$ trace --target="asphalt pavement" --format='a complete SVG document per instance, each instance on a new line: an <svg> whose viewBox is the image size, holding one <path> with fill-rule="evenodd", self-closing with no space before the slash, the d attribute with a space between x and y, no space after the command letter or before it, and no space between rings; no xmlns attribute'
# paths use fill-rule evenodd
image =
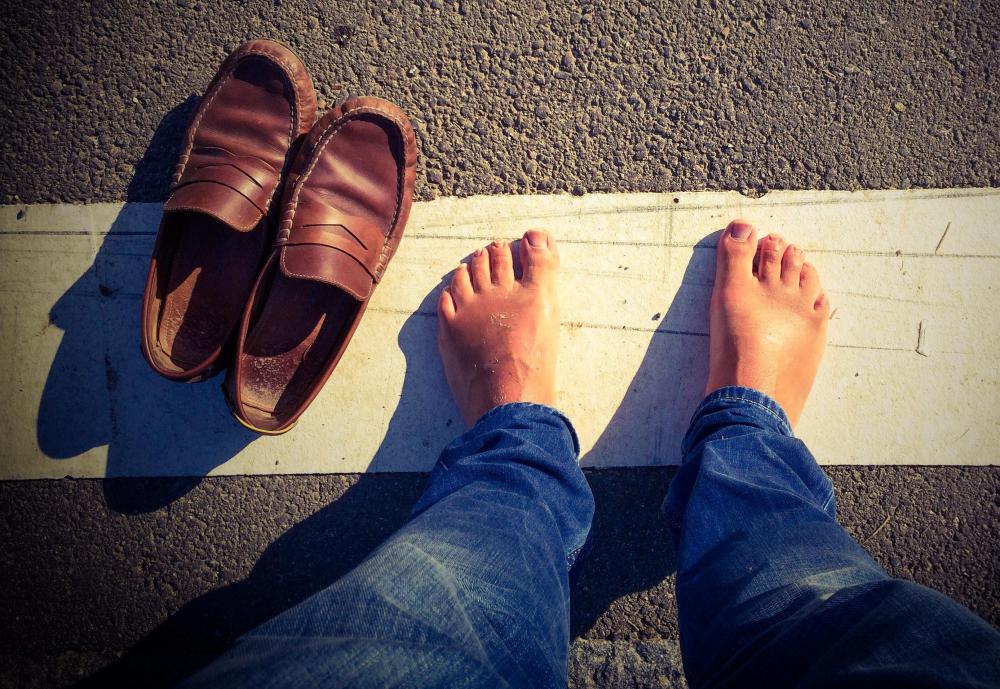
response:
<svg viewBox="0 0 1000 689"><path fill-rule="evenodd" d="M443 2L231 2L213 1L80 3L6 3L0 11L2 157L0 203L162 201L188 117L225 54L248 37L271 37L289 44L306 60L325 108L350 95L376 95L396 101L414 120L421 152L416 191L422 200L445 195L733 190L756 196L774 189L862 189L1000 186L1000 3L815 2L779 4L723 1L656 3ZM90 676L92 686L166 686L206 662L232 638L343 574L403 522L426 477L415 474L29 481L0 483L0 638L0 686L60 687ZM573 591L571 686L680 686L671 543L657 511L673 470L666 468L589 471L598 504L594 551ZM1000 471L995 467L833 466L840 519L888 571L936 588L1000 626L1000 552L995 535L1000 518Z"/></svg>

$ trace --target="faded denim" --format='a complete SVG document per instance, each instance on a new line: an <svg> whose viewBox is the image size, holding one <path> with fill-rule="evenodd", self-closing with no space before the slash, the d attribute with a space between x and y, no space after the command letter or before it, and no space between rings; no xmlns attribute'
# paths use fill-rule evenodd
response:
<svg viewBox="0 0 1000 689"><path fill-rule="evenodd" d="M678 561L676 584L681 646L686 676L691 687L1000 687L1000 633L958 603L915 583L889 577L836 521L833 486L802 442L795 438L784 411L773 399L751 388L729 387L713 392L699 405L683 444L683 465L671 484L664 507L674 535Z"/></svg>
<svg viewBox="0 0 1000 689"><path fill-rule="evenodd" d="M595 503L577 460L579 448L572 426L558 411L539 405L510 403L492 411L445 449L409 522L348 575L243 637L225 654L184 684L190 687L565 687L569 640L570 569L585 553ZM748 388L725 388L709 395L697 409L684 444L684 459L664 504L678 552L677 595L685 671L691 687L1000 687L1000 634L965 608L924 587L888 577L836 522L832 485L802 443L794 438L784 413L773 399Z"/></svg>
<svg viewBox="0 0 1000 689"><path fill-rule="evenodd" d="M569 641L569 571L587 542L594 506L591 490L577 462L579 446L571 425L558 411L539 405L516 403L495 408L444 450L408 523L363 562L337 582L241 638L229 651L186 683L187 687L565 687Z"/></svg>

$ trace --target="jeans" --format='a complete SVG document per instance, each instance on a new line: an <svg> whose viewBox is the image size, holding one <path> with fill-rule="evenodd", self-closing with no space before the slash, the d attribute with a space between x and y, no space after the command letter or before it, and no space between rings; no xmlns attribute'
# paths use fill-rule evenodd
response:
<svg viewBox="0 0 1000 689"><path fill-rule="evenodd" d="M570 422L554 409L520 402L496 408L445 449L408 523L348 575L238 640L231 649L184 684L190 687L557 687L566 685L571 574L586 550L595 503L577 460L579 447ZM890 578L836 522L832 484L792 430L778 403L758 391L730 386L710 394L698 407L684 442L684 458L663 505L677 544L677 601L685 673L691 687L1000 687L1000 634L962 606L916 583Z"/></svg>

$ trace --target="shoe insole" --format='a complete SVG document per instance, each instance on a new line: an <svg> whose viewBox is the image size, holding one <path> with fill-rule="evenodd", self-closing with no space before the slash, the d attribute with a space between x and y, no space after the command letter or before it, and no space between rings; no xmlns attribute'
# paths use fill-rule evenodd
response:
<svg viewBox="0 0 1000 689"><path fill-rule="evenodd" d="M273 281L260 313L251 324L243 350L243 373L241 397L250 414L255 409L263 413L259 419L248 419L264 427L270 421L283 421L295 412L308 397L325 368L340 348L352 325L361 303L337 287L314 281L287 277L275 267Z"/></svg>
<svg viewBox="0 0 1000 689"><path fill-rule="evenodd" d="M189 368L202 363L226 342L241 317L244 306L256 279L265 238L263 231L239 232L208 216L197 213L173 213L169 221L177 225L167 230L175 233L174 246L169 263L165 268L168 272L157 334L159 346L168 357L181 368Z"/></svg>

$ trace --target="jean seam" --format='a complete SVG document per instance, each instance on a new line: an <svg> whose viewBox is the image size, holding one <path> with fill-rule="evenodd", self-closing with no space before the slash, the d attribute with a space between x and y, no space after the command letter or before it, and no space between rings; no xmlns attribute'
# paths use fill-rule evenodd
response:
<svg viewBox="0 0 1000 689"><path fill-rule="evenodd" d="M466 432L471 431L488 419L501 413L501 411L512 412L522 409L528 409L541 412L547 415L555 417L561 421L570 435L573 448L574 461L579 461L580 447L578 436L572 423L564 413L553 407L539 403L529 402L511 402L497 406L483 414Z"/></svg>
<svg viewBox="0 0 1000 689"><path fill-rule="evenodd" d="M714 401L721 401L743 403L751 405L765 412L779 423L782 430L791 437L794 437L793 432L786 420L769 407L756 401L743 398L726 396L716 397Z"/></svg>
<svg viewBox="0 0 1000 689"><path fill-rule="evenodd" d="M568 567L572 568L575 563L577 558L583 549L582 545L568 552L565 557L566 562Z"/></svg>
<svg viewBox="0 0 1000 689"><path fill-rule="evenodd" d="M480 422L496 415L503 410L510 410L510 408L529 408L562 418L566 416L556 409L547 405L531 402L509 402L492 408L483 414L472 427L474 427Z"/></svg>

